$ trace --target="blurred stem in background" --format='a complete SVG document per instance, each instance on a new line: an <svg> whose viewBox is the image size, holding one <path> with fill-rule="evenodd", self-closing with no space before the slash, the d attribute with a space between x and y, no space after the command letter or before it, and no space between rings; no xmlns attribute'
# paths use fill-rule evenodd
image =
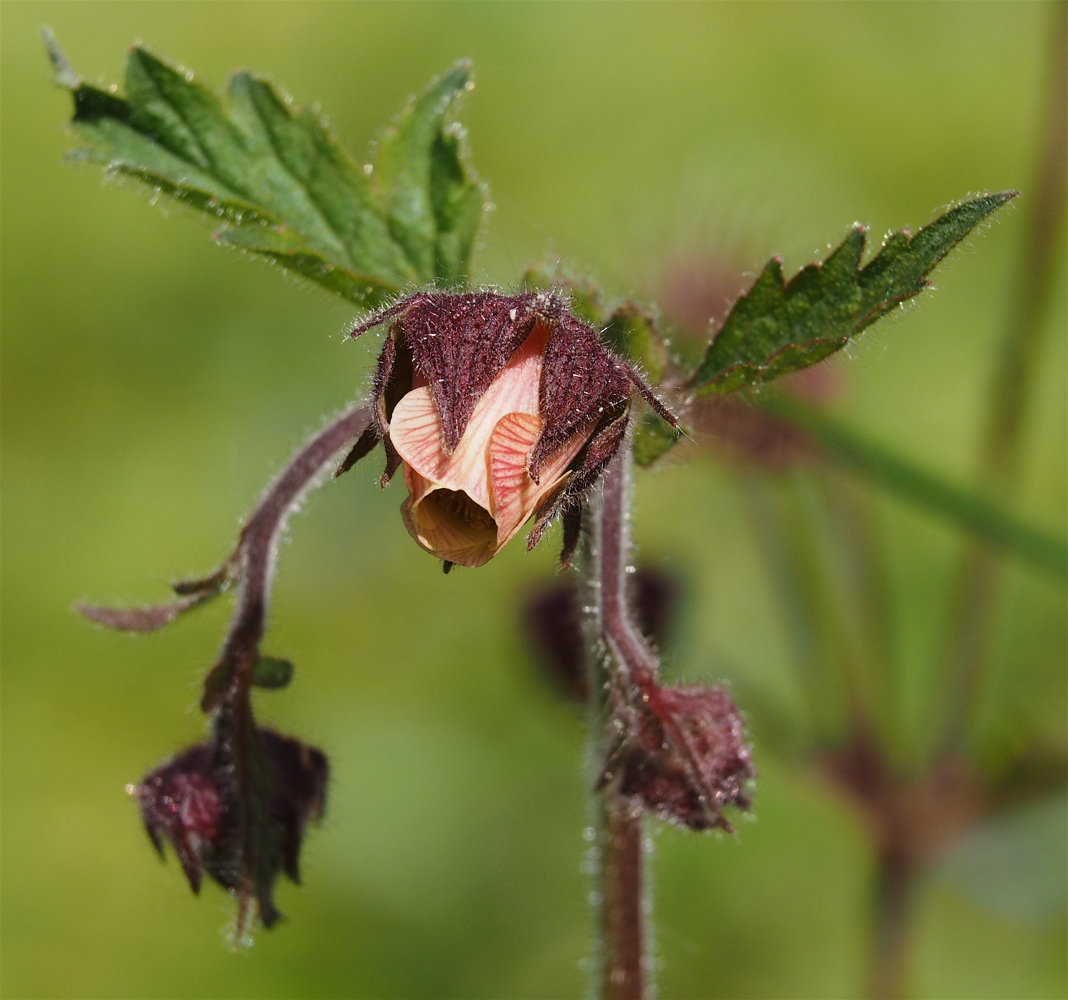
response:
<svg viewBox="0 0 1068 1000"><path fill-rule="evenodd" d="M1057 0L1051 9L1051 46L1047 96L1040 151L1027 218L1027 229L990 390L990 406L979 465L979 481L1004 500L1012 496L1018 475L1024 423L1038 373L1043 327L1054 271L1058 239L1063 229L1068 171L1068 2ZM945 687L937 725L936 753L952 753L965 741L996 618L995 607L1001 583L1001 563L989 546L978 540L970 540L961 559L945 643Z"/></svg>
<svg viewBox="0 0 1068 1000"><path fill-rule="evenodd" d="M799 678L805 714L801 745L777 747L782 756L800 761L829 783L861 817L874 849L866 994L873 1000L899 1000L909 993L911 927L919 878L963 833L995 815L1064 787L1065 761L1019 751L995 773L968 742L969 729L998 612L1002 551L1011 551L1062 579L1065 574L1064 545L1012 516L1010 504L1018 474L1026 415L1040 370L1041 337L1064 220L1068 105L1068 4L1056 2L1051 13L1053 46L1040 152L1020 262L1010 298L1009 315L997 359L977 484L979 492L959 489L880 448L793 392L760 397L745 429L723 422L729 411L710 412L710 429L741 458L739 480L781 609ZM885 558L869 495L834 463L942 515L968 531L948 619L931 735L917 750L908 738L901 676L893 648L890 595ZM769 419L787 421L776 431L755 425ZM789 730L770 719L764 735ZM809 440L790 437L790 424ZM758 719L760 701L750 702Z"/></svg>
<svg viewBox="0 0 1068 1000"><path fill-rule="evenodd" d="M1064 577L1064 547L1013 519L997 501L1010 501L1018 477L1025 419L1040 367L1041 337L1065 209L1068 94L1065 37L1068 32L1068 3L1055 3L1051 12L1053 48L1040 153L1023 250L993 379L978 483L995 501L950 487L858 438L844 426L790 396L763 400L763 408L800 426L837 462L970 528L948 616L933 735L919 759L905 747L892 649L888 582L875 522L861 489L847 487L831 469L816 462L811 471L742 471L741 483L783 612L807 706L808 764L823 773L864 818L877 855L870 890L870 937L866 990L872 1000L892 1000L908 995L911 926L918 876L964 830L1006 807L1010 781L985 774L968 745L969 726L989 653L1001 588L1001 555L993 545L1001 543ZM1046 794L1065 783L1063 762L1050 768L1046 780L1023 779L1024 798ZM1006 774L1035 776L1032 761L1020 759L1008 765Z"/></svg>

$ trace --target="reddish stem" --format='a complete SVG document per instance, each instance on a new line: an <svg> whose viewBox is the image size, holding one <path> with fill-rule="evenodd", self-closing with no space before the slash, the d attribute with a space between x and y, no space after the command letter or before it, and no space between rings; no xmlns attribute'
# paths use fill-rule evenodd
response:
<svg viewBox="0 0 1068 1000"><path fill-rule="evenodd" d="M280 475L268 487L242 530L233 559L237 563L240 595L218 663L230 669L231 686L222 693L225 698L240 700L248 696L252 672L259 655L259 644L263 636L278 538L291 514L340 452L357 440L371 422L371 412L368 406L360 404L343 411L307 442L291 459ZM208 691L205 695L205 712L216 707L222 700Z"/></svg>
<svg viewBox="0 0 1068 1000"><path fill-rule="evenodd" d="M243 528L232 561L236 563L241 592L217 666L209 677L202 705L205 711L214 711L219 761L232 770L239 801L239 837L244 860L243 883L238 893L237 940L244 940L257 904L261 920L269 927L277 917L270 900L274 872L255 861L267 849L262 841L272 829L271 818L262 812L270 796L263 784L270 780L250 701L253 672L264 632L278 538L305 494L313 488L338 454L360 437L371 421L371 410L362 404L346 410L306 442L267 489ZM223 684L212 680L218 671L227 681Z"/></svg>
<svg viewBox="0 0 1068 1000"><path fill-rule="evenodd" d="M618 702L619 693L634 684L643 689L651 687L659 669L655 657L633 621L627 595L627 578L630 558L629 503L631 451L629 437L622 445L606 471L596 525L594 580L598 594L599 634L609 653L609 663L595 656L593 692L608 690L611 696L592 699L602 704L595 721L602 763L615 739L612 705ZM644 868L642 813L629 798L620 794L617 781L608 781L602 792L602 855L601 926L603 950L602 992L606 1000L641 1000L648 995L645 957Z"/></svg>

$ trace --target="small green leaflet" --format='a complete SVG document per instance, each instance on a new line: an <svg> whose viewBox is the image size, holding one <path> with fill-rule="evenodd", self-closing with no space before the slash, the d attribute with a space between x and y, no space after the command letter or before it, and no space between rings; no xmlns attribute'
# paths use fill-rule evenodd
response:
<svg viewBox="0 0 1068 1000"><path fill-rule="evenodd" d="M790 372L806 367L843 348L857 333L927 287L926 276L968 232L1019 193L1010 190L969 200L946 212L911 236L906 231L893 233L872 260L860 267L866 243L865 229L857 225L825 261L806 266L786 284L780 258L774 257L748 292L736 302L689 384L701 395L730 392L744 386L770 381Z"/></svg>
<svg viewBox="0 0 1068 1000"><path fill-rule="evenodd" d="M45 39L57 83L73 92L73 129L85 145L73 155L106 165L109 172L133 178L221 222L216 239L268 259L365 308L373 307L408 287L430 283L452 288L466 283L475 238L484 213L487 192L469 168L462 133L447 121L458 97L471 87L472 65L459 61L410 103L381 137L373 167L367 171L349 157L316 111L295 107L264 79L242 71L230 79L225 102L187 73L172 67L138 45L131 50L126 67L125 96L88 85L79 78L47 31Z"/></svg>

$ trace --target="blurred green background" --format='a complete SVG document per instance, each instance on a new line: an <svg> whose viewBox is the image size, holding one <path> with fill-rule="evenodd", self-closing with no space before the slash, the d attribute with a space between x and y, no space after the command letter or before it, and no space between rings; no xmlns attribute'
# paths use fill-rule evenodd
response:
<svg viewBox="0 0 1068 1000"><path fill-rule="evenodd" d="M158 863L123 786L205 729L195 697L226 626L225 600L156 635L134 639L100 631L70 613L74 600L162 600L169 580L215 566L267 478L322 417L363 392L375 343L344 344L350 307L212 244L201 220L64 162L69 95L52 87L37 31L47 23L87 80L120 81L126 46L139 38L217 87L238 66L269 73L301 102L319 102L356 157L411 93L460 55L474 57L479 84L462 109L475 161L497 204L476 259L478 280L512 286L530 261L558 253L618 292L655 297L672 262L724 254L753 271L774 251L796 269L861 219L875 233L925 222L950 200L985 189L1028 188L1034 172L1050 18L1043 4L696 4L4 3L2 10L3 662L2 993L8 997L577 996L585 989L588 934L582 719L539 678L516 630L520 595L553 574L553 545L527 555L516 545L484 569L443 574L402 530L399 486L379 492L377 458L311 498L284 548L266 649L298 664L291 689L257 696L262 717L326 750L334 766L327 820L307 841L304 887L280 886L285 922L239 955L222 945L231 902L213 885L194 901L173 858ZM661 830L654 864L661 993L669 997L850 997L862 989L871 852L857 819L819 783L764 748L756 727L757 817L730 840ZM935 274L938 293L872 331L836 365L848 387L837 408L858 428L958 480L971 480L986 389L1021 245L1023 212L1012 207ZM1066 994L1063 799L972 846L926 879L918 903L912 989L929 997L1052 997ZM734 678L788 705L797 695L784 628L730 468L701 458L638 475L636 535L644 560L676 571L688 584L683 625L665 669L688 680ZM987 700L1056 745L1065 730L1064 589L1013 563L997 634ZM910 505L882 499L901 672L920 693L937 654L960 535ZM1064 240L1016 509L1061 536L1067 507Z"/></svg>

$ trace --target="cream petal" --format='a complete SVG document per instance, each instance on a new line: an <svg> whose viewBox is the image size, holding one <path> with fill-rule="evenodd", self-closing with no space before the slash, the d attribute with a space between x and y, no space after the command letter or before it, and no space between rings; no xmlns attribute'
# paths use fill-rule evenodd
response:
<svg viewBox="0 0 1068 1000"><path fill-rule="evenodd" d="M450 455L445 452L442 425L437 407L429 387L422 387L407 393L395 407L390 426L390 440L403 461L423 478L436 486L467 493L476 503L488 510L490 505L486 466L485 440L479 443L471 433L473 426L469 426L456 450Z"/></svg>
<svg viewBox="0 0 1068 1000"><path fill-rule="evenodd" d="M464 507L473 503L465 495L432 488L422 499L415 501L410 497L401 505L402 516L409 532L424 549L441 558L463 566L474 568L485 564L498 550L496 525L484 510L485 523L472 523L456 511L456 506Z"/></svg>
<svg viewBox="0 0 1068 1000"><path fill-rule="evenodd" d="M426 479L445 488L465 492L482 507L490 509L487 452L490 436L500 419L510 413L538 414L542 359L549 331L539 323L479 400L457 447L451 455L446 453L439 411L429 386L417 387L403 397L394 409L389 428L390 440L399 455Z"/></svg>
<svg viewBox="0 0 1068 1000"><path fill-rule="evenodd" d="M471 568L483 565L498 551L496 526L483 527L457 516L455 511L450 511L448 504L442 505L443 497L435 497L436 493L445 493L437 486L423 477L406 464L403 469L409 496L401 506L402 518L409 533L420 546L437 557ZM488 512L483 512L486 520L493 523Z"/></svg>
<svg viewBox="0 0 1068 1000"><path fill-rule="evenodd" d="M523 343L514 353L505 366L486 390L471 418L472 424L479 415L488 435L502 415L514 412L534 414L539 412L541 374L544 354L551 329L539 323Z"/></svg>
<svg viewBox="0 0 1068 1000"><path fill-rule="evenodd" d="M489 460L493 505L491 509L498 526L497 548L501 548L516 534L546 496L559 486L567 473L567 467L582 448L593 428L585 427L576 432L563 447L543 463L539 483L534 482L527 471L526 464L530 451L541 429L541 417L523 413L513 413L501 418L490 437Z"/></svg>

